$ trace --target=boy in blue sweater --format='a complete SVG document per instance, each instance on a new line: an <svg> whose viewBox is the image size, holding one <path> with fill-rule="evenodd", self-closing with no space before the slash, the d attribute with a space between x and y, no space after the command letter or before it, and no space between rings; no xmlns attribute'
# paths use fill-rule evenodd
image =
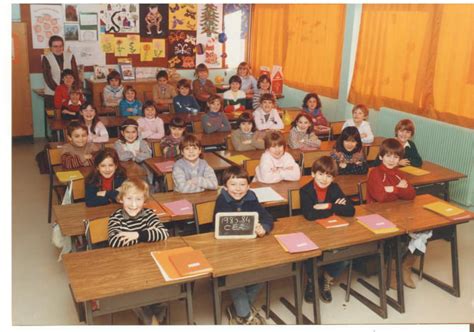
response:
<svg viewBox="0 0 474 332"><path fill-rule="evenodd" d="M220 212L257 212L259 215L259 222L256 227L256 235L261 238L272 231L274 218L260 204L254 192L250 190L250 185L247 171L241 167L237 166L231 166L223 172L222 182L224 183L224 187L217 199L214 215ZM253 304L263 284L254 284L230 290L233 304L230 305L226 310L229 321L229 324L250 325L262 325L267 324L265 320L257 311Z"/></svg>
<svg viewBox="0 0 474 332"><path fill-rule="evenodd" d="M200 107L197 101L194 96L190 94L191 90L191 86L189 80L185 79L180 79L177 84L178 95L173 98L173 103L174 109L176 113L189 113L196 114L200 111Z"/></svg>

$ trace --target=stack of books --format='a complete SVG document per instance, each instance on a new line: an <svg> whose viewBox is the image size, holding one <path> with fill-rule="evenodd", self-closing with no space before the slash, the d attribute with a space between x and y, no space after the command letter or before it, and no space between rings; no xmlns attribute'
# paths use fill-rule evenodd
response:
<svg viewBox="0 0 474 332"><path fill-rule="evenodd" d="M183 279L190 278L211 273L213 269L204 255L201 250L195 250L191 247L183 247L179 248L161 251L153 251L151 254L166 281L178 280Z"/></svg>
<svg viewBox="0 0 474 332"><path fill-rule="evenodd" d="M170 216L166 210L157 202L151 198L150 198L145 202L144 207L144 208L148 208L152 209L157 216L161 218L170 217Z"/></svg>
<svg viewBox="0 0 474 332"><path fill-rule="evenodd" d="M436 202L424 205L423 207L434 212L446 217L454 221L466 221L474 218L474 213L459 208L446 202L441 201Z"/></svg>
<svg viewBox="0 0 474 332"><path fill-rule="evenodd" d="M381 234L394 232L399 230L396 225L391 222L383 217L377 214L370 214L372 215L360 216L356 217L358 222L371 231L376 234Z"/></svg>
<svg viewBox="0 0 474 332"><path fill-rule="evenodd" d="M293 233L285 234L274 235L274 236L278 242L286 252L292 253L296 253L309 251L318 249L319 247L312 241L302 232Z"/></svg>

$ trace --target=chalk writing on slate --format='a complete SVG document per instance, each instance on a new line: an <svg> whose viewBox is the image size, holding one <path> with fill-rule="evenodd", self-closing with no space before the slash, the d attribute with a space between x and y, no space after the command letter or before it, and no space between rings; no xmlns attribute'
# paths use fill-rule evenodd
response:
<svg viewBox="0 0 474 332"><path fill-rule="evenodd" d="M255 227L258 222L258 214L255 212L230 212L222 213L216 213L215 228L215 237L218 239L235 239L256 238Z"/></svg>

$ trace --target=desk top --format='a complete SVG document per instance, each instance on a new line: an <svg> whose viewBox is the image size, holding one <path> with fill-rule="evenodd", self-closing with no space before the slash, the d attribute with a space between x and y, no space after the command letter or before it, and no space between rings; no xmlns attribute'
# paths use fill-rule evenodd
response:
<svg viewBox="0 0 474 332"><path fill-rule="evenodd" d="M231 151L225 150L227 151L218 151L214 152L216 155L230 163L230 164L235 165L242 166L237 164L228 158L229 157L237 155L243 155L251 159L260 159L265 150L261 150L241 151L234 151L236 150ZM287 146L286 151L286 152L290 153L297 163L300 158L301 151L297 149L292 149L288 147Z"/></svg>
<svg viewBox="0 0 474 332"><path fill-rule="evenodd" d="M104 124L105 127L119 127L122 123L124 121L128 118L127 117L115 116L99 116L100 121ZM68 125L72 120L54 119L50 119L49 122L50 127L53 131L66 129Z"/></svg>
<svg viewBox="0 0 474 332"><path fill-rule="evenodd" d="M120 163L125 169L127 173L127 177L129 178L134 177L139 177L143 178L147 176L146 172L143 167L132 161L121 161ZM84 179L92 172L93 168L92 166L83 167L75 169L63 169L62 166L58 166L56 167L55 168L55 172L65 171L78 170L80 171L84 178Z"/></svg>
<svg viewBox="0 0 474 332"><path fill-rule="evenodd" d="M157 287L183 283L183 280L171 281L166 282L150 253L151 251L172 249L187 246L179 236L162 241L153 243L140 243L131 247L115 248L105 248L67 254L63 256L64 266L76 301L81 302L140 291ZM186 282L209 276L205 275L194 278L185 279Z"/></svg>
<svg viewBox="0 0 474 332"><path fill-rule="evenodd" d="M398 200L390 202L380 203L374 203L365 205L365 208L372 213L376 213L393 222L407 233L424 231L455 224L467 222L466 220L462 221L452 221L448 218L438 214L423 207L424 205L438 201L444 201L429 194L422 195L416 196L414 200Z"/></svg>
<svg viewBox="0 0 474 332"><path fill-rule="evenodd" d="M430 172L429 174L418 176L406 173L402 173L407 177L408 182L415 186L437 183L452 181L461 179L466 177L466 175L444 167L436 164L429 161L423 161L422 169Z"/></svg>
<svg viewBox="0 0 474 332"><path fill-rule="evenodd" d="M279 265L303 260L321 255L321 251L317 250L296 254L292 254L284 251L272 234L283 234L292 232L303 231L304 225L298 228L286 223L277 222L272 233L261 238L251 239L238 239L218 240L214 238L214 233L199 234L185 237L183 239L187 244L195 249L201 249L213 268L213 277L225 276Z"/></svg>

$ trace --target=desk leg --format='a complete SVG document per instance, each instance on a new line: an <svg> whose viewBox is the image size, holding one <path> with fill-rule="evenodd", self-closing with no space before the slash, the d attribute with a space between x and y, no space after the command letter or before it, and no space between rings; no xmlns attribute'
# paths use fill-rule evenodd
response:
<svg viewBox="0 0 474 332"><path fill-rule="evenodd" d="M89 325L93 325L93 317L92 310L91 301L86 301L85 304L85 312L86 324Z"/></svg>
<svg viewBox="0 0 474 332"><path fill-rule="evenodd" d="M192 325L193 323L193 311L192 292L192 288L191 283L186 283L184 287L185 287L186 293L186 303L187 317L187 321L188 325Z"/></svg>
<svg viewBox="0 0 474 332"><path fill-rule="evenodd" d="M404 294L403 275L402 264L401 241L401 236L396 236L396 264L397 272L396 270L397 284L397 300L398 308L391 303L391 298L387 299L391 305L401 313L405 313L404 298Z"/></svg>
<svg viewBox="0 0 474 332"><path fill-rule="evenodd" d="M444 184L444 200L446 201L450 201L449 184L449 183L447 180Z"/></svg>
<svg viewBox="0 0 474 332"><path fill-rule="evenodd" d="M381 243L381 247L382 247L381 251L379 254L379 277L380 299L380 306L382 310L382 318L387 318L387 311L386 290L386 286L385 269L383 244L383 240Z"/></svg>
<svg viewBox="0 0 474 332"><path fill-rule="evenodd" d="M303 323L302 312L302 299L301 278L301 270L302 266L301 262L297 262L299 263L295 263L294 268L296 269L295 274L293 277L294 281L294 295L295 299L296 315L296 322L297 324L301 324Z"/></svg>
<svg viewBox="0 0 474 332"><path fill-rule="evenodd" d="M222 323L221 312L220 293L219 294L218 284L219 278L212 278L213 294L214 315L214 319L215 325L218 325Z"/></svg>
<svg viewBox="0 0 474 332"><path fill-rule="evenodd" d="M314 323L319 325L320 323L321 325L320 305L319 298L319 285L318 278L317 261L317 257L313 258L313 269L312 273L313 293L314 291L313 298L313 307Z"/></svg>

